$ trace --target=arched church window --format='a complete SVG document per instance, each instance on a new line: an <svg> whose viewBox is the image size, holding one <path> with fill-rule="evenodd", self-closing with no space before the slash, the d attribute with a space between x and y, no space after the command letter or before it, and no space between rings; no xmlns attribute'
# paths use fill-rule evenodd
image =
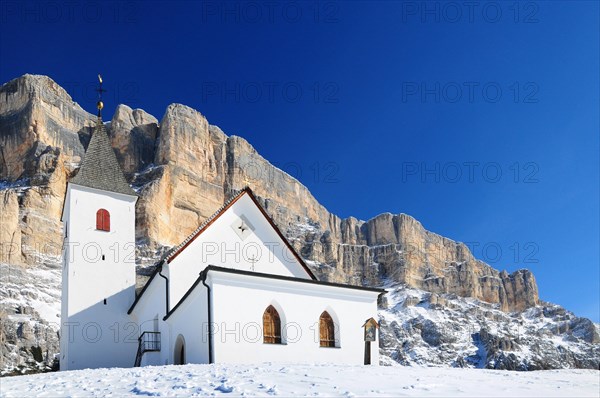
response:
<svg viewBox="0 0 600 398"><path fill-rule="evenodd" d="M320 316L320 321L319 319L320 327L320 347L335 347L335 326L332 318L328 312L324 311Z"/></svg>
<svg viewBox="0 0 600 398"><path fill-rule="evenodd" d="M276 309L271 305L264 311L263 317L263 342L271 344L281 344L281 324L280 317Z"/></svg>
<svg viewBox="0 0 600 398"><path fill-rule="evenodd" d="M99 209L96 214L96 228L97 230L106 231L110 231L110 213L105 209Z"/></svg>

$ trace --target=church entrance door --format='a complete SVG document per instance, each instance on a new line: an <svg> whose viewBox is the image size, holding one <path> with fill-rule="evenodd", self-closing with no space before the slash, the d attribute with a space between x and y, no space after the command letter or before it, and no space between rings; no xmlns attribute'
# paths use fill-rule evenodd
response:
<svg viewBox="0 0 600 398"><path fill-rule="evenodd" d="M174 354L174 361L173 363L177 365L182 365L186 363L185 358L185 341L182 335L178 335L178 336L175 343Z"/></svg>

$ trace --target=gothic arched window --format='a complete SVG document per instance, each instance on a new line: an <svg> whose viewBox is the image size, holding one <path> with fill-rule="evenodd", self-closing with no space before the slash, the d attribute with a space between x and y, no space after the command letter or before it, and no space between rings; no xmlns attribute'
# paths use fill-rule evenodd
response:
<svg viewBox="0 0 600 398"><path fill-rule="evenodd" d="M106 231L110 231L110 214L107 210L103 209L99 209L96 214L96 228L97 230Z"/></svg>
<svg viewBox="0 0 600 398"><path fill-rule="evenodd" d="M320 347L335 347L335 326L333 320L327 311L324 311L320 316L319 322L320 324Z"/></svg>
<svg viewBox="0 0 600 398"><path fill-rule="evenodd" d="M263 312L263 342L273 344L281 344L281 324L280 317L276 309L271 305Z"/></svg>

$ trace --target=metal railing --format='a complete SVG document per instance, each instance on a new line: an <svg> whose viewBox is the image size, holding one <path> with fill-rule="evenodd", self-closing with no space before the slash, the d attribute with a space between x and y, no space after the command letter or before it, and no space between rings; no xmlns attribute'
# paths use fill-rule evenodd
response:
<svg viewBox="0 0 600 398"><path fill-rule="evenodd" d="M143 332L138 339L138 347L134 364L135 367L139 367L141 364L142 357L145 352L154 351L160 351L161 347L161 341L160 332Z"/></svg>
<svg viewBox="0 0 600 398"><path fill-rule="evenodd" d="M160 351L161 347L161 336L160 332L154 332L144 331L138 339L139 343L142 353L150 351Z"/></svg>

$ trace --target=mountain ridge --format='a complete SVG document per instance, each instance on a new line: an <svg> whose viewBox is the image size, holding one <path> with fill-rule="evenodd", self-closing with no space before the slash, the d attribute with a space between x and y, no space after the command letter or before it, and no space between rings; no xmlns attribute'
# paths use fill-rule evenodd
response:
<svg viewBox="0 0 600 398"><path fill-rule="evenodd" d="M169 105L160 121L141 109L132 109L124 105L118 105L112 118L107 125L112 145L121 166L131 182L138 186L141 199L137 207L137 239L148 243L149 251L176 245L225 201L232 192L249 184L261 199L275 222L286 231L304 257L316 264L334 265L337 272L317 272L321 278L340 282L376 284L382 275L397 274L401 281L411 286L433 291L477 297L490 302L500 302L505 310L524 309L537 303L538 293L534 277L528 270L505 274L473 257L466 245L426 230L419 221L406 214L381 213L365 221L354 217L340 218L323 207L302 183L269 163L242 137L228 136L218 127L210 124L201 113L185 105L175 103ZM46 75L24 75L1 86L4 111L0 115L0 141L3 145L1 179L14 180L51 172L58 175L46 185L58 199L64 192L64 183L74 172L84 153L95 118L72 100L68 93ZM391 253L381 253L378 247L389 244L399 244L397 257ZM301 216L314 228L307 234L292 225L302 223ZM373 262L378 264L377 273L364 280L365 269L372 266ZM55 223L48 228L55 230L53 244L57 243L60 226ZM150 165L153 173L151 181L142 181ZM24 158L33 164L26 168L14 158ZM30 264L27 250L22 248L23 263ZM27 120L27 126L10 123L14 119ZM500 278L503 282L481 281L484 277ZM344 259L353 256L348 271ZM459 272L457 277L449 277L447 270ZM35 165L37 158L45 155L47 159ZM514 280L521 276L518 285L513 290ZM344 249L346 245L353 245L351 252ZM22 238L31 236L21 231ZM49 208L41 212L48 216ZM334 249L342 247L342 253Z"/></svg>
<svg viewBox="0 0 600 398"><path fill-rule="evenodd" d="M541 306L536 279L528 269L521 269L511 273L497 270L474 256L466 245L425 229L419 221L407 214L381 213L365 221L354 217L341 218L327 210L300 181L271 164L243 137L228 135L217 126L211 125L201 113L183 104L170 104L160 120L141 109L118 105L110 121L105 123L113 149L129 183L140 197L136 206L136 225L138 284L142 284L158 258L171 247L177 245L227 200L233 192L249 185L267 212L318 277L322 280L362 285L380 286L391 281L440 296L455 295L466 299L473 298L489 304L506 313L518 313ZM0 86L0 173L0 212L2 219L0 262L27 269L60 266L60 254L63 240L60 213L67 181L77 172L97 117L82 109L65 90L48 77L40 75L24 75ZM4 358L24 341L27 347L35 347L35 341L15 337L10 329L20 322L14 315L6 315L13 320L4 326L4 336L13 336L2 353ZM50 341L42 343L49 353L54 349ZM4 312L10 314L16 310L8 305Z"/></svg>

